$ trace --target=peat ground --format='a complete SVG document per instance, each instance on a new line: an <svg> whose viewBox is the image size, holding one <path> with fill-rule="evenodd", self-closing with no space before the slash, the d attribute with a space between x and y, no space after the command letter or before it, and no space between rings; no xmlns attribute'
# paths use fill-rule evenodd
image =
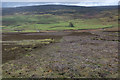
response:
<svg viewBox="0 0 120 80"><path fill-rule="evenodd" d="M118 76L118 45L119 41L118 36L119 38L118 32L112 32L97 30L88 30L84 31L59 31L51 32L31 33L3 33L3 42L5 41L3 45L3 52L2 56L3 60L3 67L2 65L3 71L3 78L44 78L42 77L49 78L97 78L101 77L112 78L117 78ZM31 42L37 41L35 40L40 40L42 39L44 43L40 43L36 42L34 44L34 46L30 44L25 46L26 42L23 43L23 45L10 43L6 41L17 41L28 40L34 40ZM48 40L46 45L46 41L43 40L48 38Z"/></svg>

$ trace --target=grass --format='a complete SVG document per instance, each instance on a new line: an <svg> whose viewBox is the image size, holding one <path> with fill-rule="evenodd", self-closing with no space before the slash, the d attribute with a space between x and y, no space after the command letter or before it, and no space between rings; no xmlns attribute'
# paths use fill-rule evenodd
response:
<svg viewBox="0 0 120 80"><path fill-rule="evenodd" d="M105 39L103 42L102 40L103 45L97 41L99 41L101 40L98 40L94 42L93 41L92 39L93 37L98 38L107 39L107 41L112 39L113 38L114 40L118 38L112 36L116 36L117 32L116 34L112 33L107 33L104 38L103 35L105 34L101 32L100 33L96 33L92 34L94 32L71 32L70 36L68 35L63 35L63 36L65 39L64 40L59 42L59 43L49 45L49 47L47 44L46 47L44 47L45 45L39 45L43 42L56 42L56 40L53 35L50 39L46 35L44 39L37 39L37 40L32 37L37 37L42 35L27 35L27 36L20 33L19 33L12 34L10 37L10 33L3 34L4 35L3 38L8 39L8 41L3 41L3 61L4 61L3 68L3 77L6 78L11 78L16 77L14 78L30 77L37 77L35 76L42 77L52 77L59 78L57 77L64 78L69 78L73 77L78 78L84 78L88 77L95 78L109 78L111 77L116 78L118 73L117 70L117 66L118 62L117 58L117 50L118 49L114 48L116 44L113 45L114 42L110 42L110 44L106 43ZM16 40L16 37L19 34L19 37L18 37L20 40L21 36L20 35L24 36L20 41ZM80 53L79 53L79 49L83 47L86 48L91 48L87 50L81 49ZM109 52L109 47L112 49L113 49L113 53L116 53L116 54L113 54L112 55L111 49ZM77 45L73 45L74 41L78 43ZM29 36L30 36L31 39L24 39ZM106 49L104 50L98 51L99 48L103 49ZM8 42L10 45L5 45L4 45L5 44ZM85 54L89 51L91 53L87 54ZM11 45L13 42L16 45ZM9 38L13 38L13 40L9 40L10 39ZM84 42L85 39L87 39L87 43L86 41ZM86 35L86 37L84 40L84 36ZM82 40L83 43L82 44L80 40ZM111 47L108 45L112 45L112 47ZM97 46L98 48L93 48ZM81 53L86 53L84 54L80 54ZM108 54L111 54L111 55L108 56ZM70 37L72 38L68 38L68 36ZM18 34L16 36L15 35L15 34ZM6 35L8 38L5 37ZM76 38L74 37L75 35L76 37ZM71 39L74 38L76 39ZM35 43L36 45L33 44ZM78 35L79 33L79 37ZM72 44L71 42L72 40ZM61 46L62 44L62 48ZM72 45L72 49L71 47Z"/></svg>
<svg viewBox="0 0 120 80"><path fill-rule="evenodd" d="M17 15L5 16L3 18L3 28L2 26L3 32L19 32L17 31L26 32L33 32L45 30L73 30L88 29L94 29L103 28L117 26L117 23L113 22L104 22L99 19L94 19L96 18L90 19L70 19L69 16L61 16L48 14L36 15L19 15L21 14ZM72 22L75 27L71 27L69 26L69 22Z"/></svg>
<svg viewBox="0 0 120 80"><path fill-rule="evenodd" d="M52 39L40 39L38 40L28 40L16 41L2 41L3 45L9 44L10 46L10 44L19 45L24 45L22 46L27 45L42 44L48 44L55 41Z"/></svg>

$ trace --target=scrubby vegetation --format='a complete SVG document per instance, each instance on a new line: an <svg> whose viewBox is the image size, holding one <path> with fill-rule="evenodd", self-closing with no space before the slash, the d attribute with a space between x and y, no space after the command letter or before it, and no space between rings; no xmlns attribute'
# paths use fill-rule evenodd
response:
<svg viewBox="0 0 120 80"><path fill-rule="evenodd" d="M69 6L51 5L47 6L38 6L11 8L3 8L3 25L1 26L3 30L2 37L2 50L2 66L3 78L117 78L119 73L118 68L118 43L120 42L119 38L118 25L118 19L117 6L99 7L87 7Z"/></svg>
<svg viewBox="0 0 120 80"><path fill-rule="evenodd" d="M7 33L3 34L3 57L3 67L2 65L3 73L3 78L117 78L118 76L118 40L118 32L101 32L97 31L83 32L72 32L57 31L59 32L54 32L34 33Z"/></svg>

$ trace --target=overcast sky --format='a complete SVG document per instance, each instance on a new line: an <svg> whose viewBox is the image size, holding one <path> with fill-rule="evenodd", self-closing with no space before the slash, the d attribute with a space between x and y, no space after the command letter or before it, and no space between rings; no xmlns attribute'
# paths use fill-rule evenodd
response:
<svg viewBox="0 0 120 80"><path fill-rule="evenodd" d="M120 0L2 0L2 2L55 2L56 4L59 4L58 2L77 2L77 3L72 3L71 5L75 5L75 6L107 6L107 5L118 5L118 3ZM70 4L69 5L70 5Z"/></svg>
<svg viewBox="0 0 120 80"><path fill-rule="evenodd" d="M119 0L2 0L2 2L99 2L112 3L118 3Z"/></svg>

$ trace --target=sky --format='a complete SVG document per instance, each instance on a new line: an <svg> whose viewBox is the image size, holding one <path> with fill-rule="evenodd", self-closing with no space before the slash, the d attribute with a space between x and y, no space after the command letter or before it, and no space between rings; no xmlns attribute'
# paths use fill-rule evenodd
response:
<svg viewBox="0 0 120 80"><path fill-rule="evenodd" d="M120 0L2 0L2 2L56 2L54 3L61 2L78 2L76 5L76 3L72 5L83 6L98 6L111 5L118 5L118 3Z"/></svg>
<svg viewBox="0 0 120 80"><path fill-rule="evenodd" d="M2 2L99 2L112 3L118 3L119 0L2 0Z"/></svg>

